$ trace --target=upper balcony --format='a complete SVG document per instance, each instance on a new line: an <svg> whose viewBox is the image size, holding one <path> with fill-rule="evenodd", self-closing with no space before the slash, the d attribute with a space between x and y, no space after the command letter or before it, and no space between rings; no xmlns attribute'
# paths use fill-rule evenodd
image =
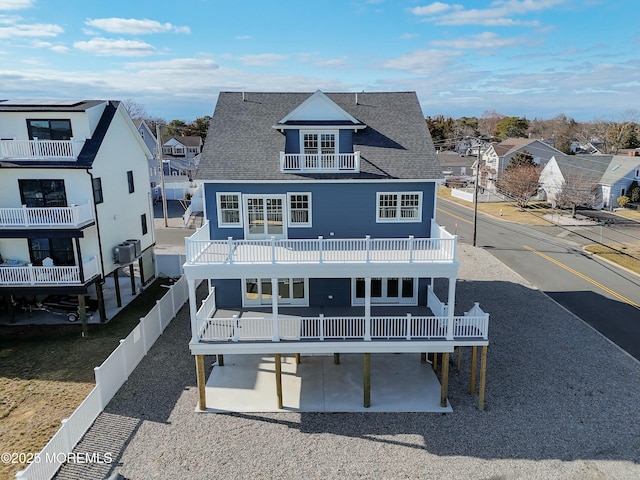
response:
<svg viewBox="0 0 640 480"><path fill-rule="evenodd" d="M19 208L0 208L0 229L33 228L79 228L95 221L91 202L85 204L81 205L74 205L67 207L29 207L23 206Z"/></svg>
<svg viewBox="0 0 640 480"><path fill-rule="evenodd" d="M283 173L295 172L312 173L331 173L342 172L359 173L360 169L360 151L353 153L311 154L290 153L280 152L280 168Z"/></svg>
<svg viewBox="0 0 640 480"><path fill-rule="evenodd" d="M76 160L84 144L84 140L77 140L73 138L69 140L41 140L35 138L32 140L0 140L0 160L18 160L22 161L29 160L49 160L53 161L60 160Z"/></svg>
<svg viewBox="0 0 640 480"><path fill-rule="evenodd" d="M92 257L82 264L82 269L79 265L73 266L35 266L29 263L14 261L0 264L0 287L35 286L56 286L67 285L71 286L84 284L91 279L100 274L98 261L96 257Z"/></svg>
<svg viewBox="0 0 640 480"><path fill-rule="evenodd" d="M357 271L383 272L393 268L399 271L412 272L419 276L429 276L425 266L432 272L437 267L447 274L458 265L456 260L457 238L438 225L432 225L431 238L373 238L369 237L350 239L336 238L326 239L321 236L313 239L282 239L246 240L242 239L210 240L208 221L190 237L186 239L186 256L185 273L193 278L239 278L244 274L281 270L281 272L302 273L298 276L342 274ZM197 277L197 272L206 276Z"/></svg>

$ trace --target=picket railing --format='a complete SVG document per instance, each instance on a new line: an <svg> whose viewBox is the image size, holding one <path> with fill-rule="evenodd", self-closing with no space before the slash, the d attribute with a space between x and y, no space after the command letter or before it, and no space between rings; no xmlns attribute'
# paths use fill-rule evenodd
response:
<svg viewBox="0 0 640 480"><path fill-rule="evenodd" d="M26 468L16 474L16 479L27 480L49 480L55 475L64 460L82 438L98 416L128 378L140 361L163 332L188 298L188 286L185 277L181 277L156 304L125 339L120 340L120 344L100 366L94 368L96 385L86 398L68 419L62 420L62 426L42 450Z"/></svg>

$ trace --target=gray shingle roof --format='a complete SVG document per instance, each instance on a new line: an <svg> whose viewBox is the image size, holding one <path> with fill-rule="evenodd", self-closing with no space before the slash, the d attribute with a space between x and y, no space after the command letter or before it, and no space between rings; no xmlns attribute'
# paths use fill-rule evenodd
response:
<svg viewBox="0 0 640 480"><path fill-rule="evenodd" d="M221 92L212 118L197 174L199 180L271 180L298 181L304 179L437 179L443 176L426 123L415 92L371 93L358 93L358 104L355 103L355 93L325 93L331 100L368 127L353 134L354 151L361 151L361 166L360 173L297 174L280 172L279 153L285 150L285 135L272 127L309 97L312 93L244 93L244 102L242 92Z"/></svg>
<svg viewBox="0 0 640 480"><path fill-rule="evenodd" d="M562 174L565 179L572 175L578 175L589 181L599 182L610 163L612 155L553 155Z"/></svg>

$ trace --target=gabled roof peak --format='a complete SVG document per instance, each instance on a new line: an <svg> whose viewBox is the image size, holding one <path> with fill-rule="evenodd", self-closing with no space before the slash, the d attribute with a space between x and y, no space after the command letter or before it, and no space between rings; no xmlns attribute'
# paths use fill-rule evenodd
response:
<svg viewBox="0 0 640 480"><path fill-rule="evenodd" d="M340 107L332 100L320 90L317 90L286 116L278 122L278 125L290 122L306 122L310 121L329 122L349 122L355 125L361 125L359 121Z"/></svg>

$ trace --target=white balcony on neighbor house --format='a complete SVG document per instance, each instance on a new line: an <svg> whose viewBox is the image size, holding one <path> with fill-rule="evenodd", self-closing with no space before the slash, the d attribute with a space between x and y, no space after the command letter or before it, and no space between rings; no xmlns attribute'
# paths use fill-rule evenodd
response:
<svg viewBox="0 0 640 480"><path fill-rule="evenodd" d="M208 221L190 237L186 238L186 265L253 265L266 264L270 265L289 264L319 265L324 264L415 264L454 263L456 258L457 237L450 234L442 227L435 225L432 229L432 238L416 238L412 236L405 238L372 238L346 239L336 238L326 239L321 236L316 239L283 239L247 240L241 239L209 240L209 226Z"/></svg>
<svg viewBox="0 0 640 480"><path fill-rule="evenodd" d="M0 264L0 286L41 286L48 285L53 286L76 285L82 285L95 276L99 275L99 267L97 257L93 257L82 263L83 274L81 279L80 266L35 266L13 261Z"/></svg>
<svg viewBox="0 0 640 480"><path fill-rule="evenodd" d="M311 154L297 153L290 153L280 152L280 168L282 173L291 172L320 173L350 172L357 173L360 171L360 151L353 153Z"/></svg>
<svg viewBox="0 0 640 480"><path fill-rule="evenodd" d="M62 160L77 159L78 155L83 147L85 140L77 140L73 138L69 140L42 140L35 138L32 140L0 140L0 159L7 160Z"/></svg>
<svg viewBox="0 0 640 480"><path fill-rule="evenodd" d="M0 208L0 229L13 228L29 228L33 227L42 228L76 228L90 223L95 220L92 204L88 202L84 205L74 205L66 207L28 207L24 205L18 208Z"/></svg>

